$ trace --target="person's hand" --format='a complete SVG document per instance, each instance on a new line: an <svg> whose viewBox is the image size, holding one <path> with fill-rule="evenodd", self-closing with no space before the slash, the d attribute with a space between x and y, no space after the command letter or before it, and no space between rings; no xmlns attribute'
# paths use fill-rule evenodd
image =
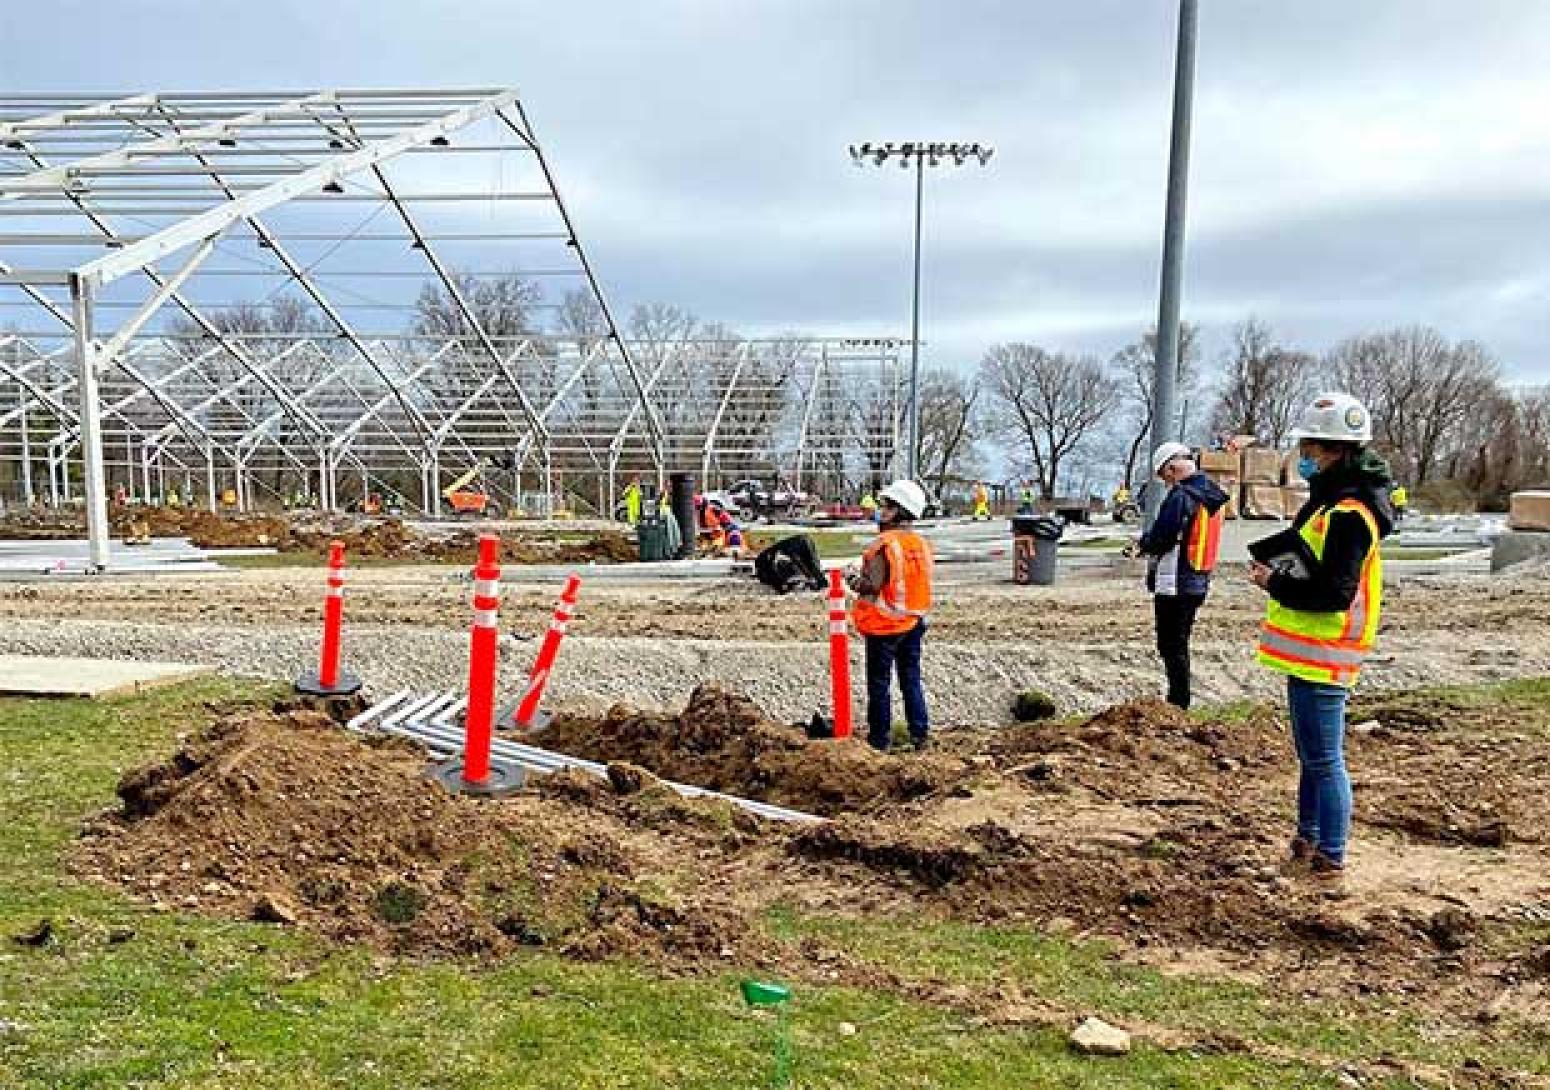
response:
<svg viewBox="0 0 1550 1090"><path fill-rule="evenodd" d="M1257 561L1251 561L1249 569L1249 579L1257 586L1263 589L1268 588L1268 584L1273 572L1271 568L1264 564Z"/></svg>

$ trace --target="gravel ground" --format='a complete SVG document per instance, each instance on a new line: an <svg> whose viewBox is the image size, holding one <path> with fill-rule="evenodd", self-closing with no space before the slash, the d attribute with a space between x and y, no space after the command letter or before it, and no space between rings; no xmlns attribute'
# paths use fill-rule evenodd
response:
<svg viewBox="0 0 1550 1090"><path fill-rule="evenodd" d="M562 649L549 695L556 707L597 708L619 700L650 707L679 708L696 683L716 680L748 694L780 719L804 719L827 704L827 648L817 643L571 637ZM1025 688L1043 688L1065 711L1095 710L1129 697L1160 692L1161 670L1149 642L1133 640L1111 643L937 642L928 640L924 667L935 721L939 726L1004 724L1014 693ZM0 634L0 652L197 662L237 675L289 680L315 665L316 627L250 627L77 620L10 620ZM1433 636L1389 636L1364 677L1364 688L1398 688L1550 674L1550 642L1513 645L1498 631L1451 632L1443 645ZM466 683L467 635L442 628L357 625L346 629L345 666L365 679L370 693L380 696L399 689L460 691ZM1254 665L1251 647L1240 641L1197 639L1194 651L1197 699L1205 703L1279 695L1281 679ZM516 699L537 649L537 641L506 638L502 650L502 699ZM865 701L859 646L853 645L853 673L858 715Z"/></svg>

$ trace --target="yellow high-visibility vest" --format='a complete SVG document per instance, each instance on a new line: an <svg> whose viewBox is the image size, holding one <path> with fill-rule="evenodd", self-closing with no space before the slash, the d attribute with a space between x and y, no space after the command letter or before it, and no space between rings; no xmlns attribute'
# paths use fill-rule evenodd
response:
<svg viewBox="0 0 1550 1090"><path fill-rule="evenodd" d="M1322 560L1332 517L1361 517L1370 531L1372 543L1362 567L1356 595L1346 611L1307 611L1291 609L1270 599L1258 646L1258 661L1265 666L1309 681L1354 687L1365 657L1374 645L1382 605L1382 572L1381 539L1375 519L1366 506L1351 498L1319 510L1299 531L1315 558Z"/></svg>

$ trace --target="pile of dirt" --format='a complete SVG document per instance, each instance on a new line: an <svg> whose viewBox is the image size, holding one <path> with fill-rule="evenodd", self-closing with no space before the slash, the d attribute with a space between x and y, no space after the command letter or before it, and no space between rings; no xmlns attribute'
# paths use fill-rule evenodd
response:
<svg viewBox="0 0 1550 1090"><path fill-rule="evenodd" d="M825 815L851 811L875 810L944 793L965 777L967 766L956 758L927 755L901 757L877 753L860 739L810 740L800 728L772 723L752 701L708 683L695 688L684 711L677 715L650 713L618 705L601 717L562 715L536 740L546 748L598 761L625 761L637 764L664 778Z"/></svg>
<svg viewBox="0 0 1550 1090"><path fill-rule="evenodd" d="M561 777L546 788L495 804L452 795L425 777L424 754L404 742L369 742L344 731L324 712L283 706L278 712L230 715L184 745L170 760L126 774L119 787L122 808L91 827L74 860L80 873L127 888L157 904L290 924L400 952L496 955L520 945L540 945L584 957L623 954L692 963L735 956L754 963L762 957L755 929L732 907L677 897L646 876L710 852L727 836L719 818L679 799L667 830L643 834L633 808L670 812L638 791L621 798L597 780L581 791Z"/></svg>
<svg viewBox="0 0 1550 1090"><path fill-rule="evenodd" d="M5 516L0 519L0 539L15 540L66 540L82 537L86 534L85 511L73 508L55 509L43 507L31 508L16 507L8 510Z"/></svg>

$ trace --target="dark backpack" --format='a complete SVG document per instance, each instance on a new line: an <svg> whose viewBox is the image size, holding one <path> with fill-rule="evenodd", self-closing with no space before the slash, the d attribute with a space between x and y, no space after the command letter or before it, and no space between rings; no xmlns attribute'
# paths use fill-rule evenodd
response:
<svg viewBox="0 0 1550 1090"><path fill-rule="evenodd" d="M760 582L783 594L799 589L822 590L827 584L817 551L811 539L805 535L795 535L777 541L759 553L754 562L755 575Z"/></svg>

